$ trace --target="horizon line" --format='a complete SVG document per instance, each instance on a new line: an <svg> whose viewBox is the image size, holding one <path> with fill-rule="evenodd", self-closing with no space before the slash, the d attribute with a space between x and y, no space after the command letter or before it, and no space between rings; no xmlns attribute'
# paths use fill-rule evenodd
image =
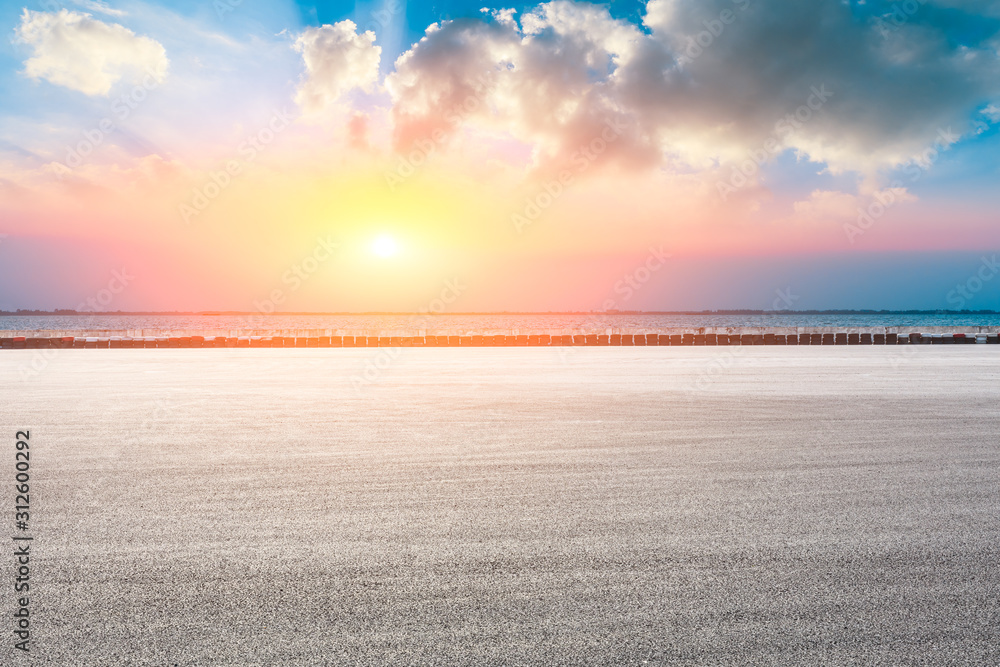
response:
<svg viewBox="0 0 1000 667"><path fill-rule="evenodd" d="M136 315L177 316L263 316L320 316L393 315L442 317L447 316L491 315L839 315L862 314L889 315L1000 315L999 310L899 309L828 309L782 310L736 309L657 311L630 310L584 311L463 311L436 313L412 311L292 311L264 313L257 311L208 310L192 311L78 311L70 309L42 310L18 309L14 311L0 310L0 317L33 316L121 316Z"/></svg>

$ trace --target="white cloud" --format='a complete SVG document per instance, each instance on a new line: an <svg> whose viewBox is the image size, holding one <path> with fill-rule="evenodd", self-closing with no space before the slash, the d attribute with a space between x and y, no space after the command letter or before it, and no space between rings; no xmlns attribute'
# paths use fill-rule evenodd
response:
<svg viewBox="0 0 1000 667"><path fill-rule="evenodd" d="M651 0L645 22L654 36L680 63L681 76L665 85L656 85L649 76L636 76L625 98L637 97L646 123L661 128L678 120L682 131L702 136L715 135L740 148L740 138L757 136L805 102L812 86L824 86L834 94L821 111L785 139L784 146L815 162L825 162L832 170L872 170L906 164L938 138L939 129L952 126L965 135L978 104L1000 92L1000 68L995 49L985 42L971 41L964 26L943 20L929 22L919 13L892 31L880 29L874 16L866 21L841 0L819 0L809 3L789 3L777 0Z"/></svg>
<svg viewBox="0 0 1000 667"><path fill-rule="evenodd" d="M624 129L601 152L605 159L649 163L657 161L657 150L630 124L617 124L623 114L613 95L615 72L622 64L632 60L646 39L636 25L613 19L605 8L562 0L535 8L522 18L523 31L507 13L490 22L464 18L433 25L422 39L395 62L395 71L387 77L386 87L393 99L397 146L406 150L414 141L437 132L453 134L461 123L477 124L491 131L500 132L534 146L536 167L560 166L611 126Z"/></svg>
<svg viewBox="0 0 1000 667"><path fill-rule="evenodd" d="M794 212L798 215L813 218L849 218L855 216L859 207L859 198L852 194L836 191L814 190L808 200L795 202L793 206Z"/></svg>
<svg viewBox="0 0 1000 667"><path fill-rule="evenodd" d="M874 202L878 202L883 206L890 206L903 203L913 203L919 199L901 185L869 191L868 187L871 183L861 183L858 195L837 191L814 190L808 200L795 202L793 206L794 213L800 218L808 220L839 219L854 219Z"/></svg>
<svg viewBox="0 0 1000 667"><path fill-rule="evenodd" d="M307 111L318 111L337 101L342 95L355 88L371 91L378 82L378 70L382 48L373 44L376 37L372 30L357 34L357 27L350 19L330 25L309 28L297 38L294 48L302 54L306 69L306 76L297 93L296 102Z"/></svg>
<svg viewBox="0 0 1000 667"><path fill-rule="evenodd" d="M869 174L910 163L949 126L964 136L983 100L1000 97L1000 59L988 40L968 41L961 25L913 19L885 37L872 21L857 17L843 0L789 3L785 0L650 0L644 22L649 33L626 21L615 19L601 6L569 0L558 0L527 10L518 25L511 14L494 14L492 19L463 19L432 25L421 40L399 58L385 85L392 97L398 148L439 128L455 135L453 118L511 136L534 147L537 162L566 160L610 122L624 127L621 137L601 158L635 166L665 165L688 171L739 164L764 145L778 141L767 160L788 149L803 159L826 164L831 172L851 170ZM471 96L480 102L472 112L455 114Z"/></svg>
<svg viewBox="0 0 1000 667"><path fill-rule="evenodd" d="M74 4L75 4L93 12L100 13L110 16L117 17L122 17L126 15L124 11L112 8L105 3L98 0L73 0Z"/></svg>
<svg viewBox="0 0 1000 667"><path fill-rule="evenodd" d="M137 35L121 25L99 21L86 14L63 9L55 13L24 11L16 35L19 41L30 46L34 52L25 62L25 74L31 78L40 79L90 95L107 95L115 84L123 79L129 82L137 82L150 75L159 83L165 78L169 63L162 45L150 38Z"/></svg>

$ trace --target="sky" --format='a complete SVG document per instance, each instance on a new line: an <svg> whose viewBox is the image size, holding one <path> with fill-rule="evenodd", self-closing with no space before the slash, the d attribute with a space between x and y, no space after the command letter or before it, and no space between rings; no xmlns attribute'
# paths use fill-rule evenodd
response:
<svg viewBox="0 0 1000 667"><path fill-rule="evenodd" d="M444 302L451 311L798 309L999 309L1000 274L1000 2L983 0L812 0L658 0L596 4L563 0L539 4L388 0L316 3L255 0L0 2L0 230L0 310L75 308L102 294L101 310L419 311Z"/></svg>

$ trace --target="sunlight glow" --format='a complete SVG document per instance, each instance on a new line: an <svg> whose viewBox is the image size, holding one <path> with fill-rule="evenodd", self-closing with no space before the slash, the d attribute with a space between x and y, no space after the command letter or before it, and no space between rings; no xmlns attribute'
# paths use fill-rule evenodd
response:
<svg viewBox="0 0 1000 667"><path fill-rule="evenodd" d="M388 258L396 255L398 251L398 247L394 239L388 235L384 234L375 239L372 245L372 250L374 254L382 258Z"/></svg>

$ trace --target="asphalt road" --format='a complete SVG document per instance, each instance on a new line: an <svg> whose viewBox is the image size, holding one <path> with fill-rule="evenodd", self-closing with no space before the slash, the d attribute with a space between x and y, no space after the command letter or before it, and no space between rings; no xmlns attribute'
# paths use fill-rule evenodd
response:
<svg viewBox="0 0 1000 667"><path fill-rule="evenodd" d="M31 430L31 655L13 654L11 627L0 627L2 664L113 665L618 665L999 664L1000 652L1000 348L986 346L895 348L565 348L403 349L396 357L382 349L112 350L4 351L0 354L0 430L3 513L13 512L14 431ZM4 617L11 623L13 557L0 562Z"/></svg>

